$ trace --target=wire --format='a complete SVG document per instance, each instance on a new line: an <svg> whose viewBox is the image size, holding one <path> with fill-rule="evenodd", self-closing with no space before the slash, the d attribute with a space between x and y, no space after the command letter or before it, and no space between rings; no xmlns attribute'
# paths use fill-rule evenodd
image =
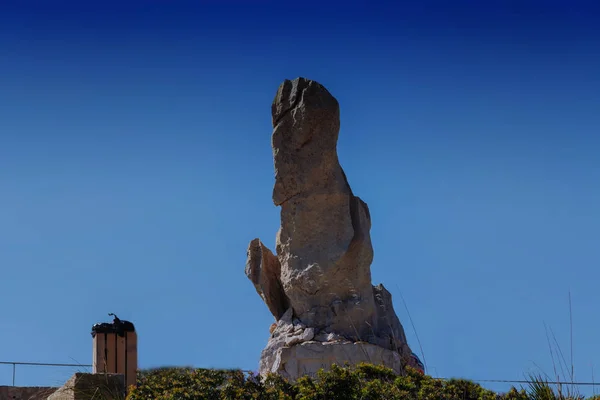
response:
<svg viewBox="0 0 600 400"><path fill-rule="evenodd" d="M49 363L20 362L0 361L0 365L21 365L44 366L69 367L90 367L93 365L79 364ZM469 380L474 382L497 383L511 383L528 384L532 381L522 380L487 379L466 379L464 380ZM556 385L566 385L571 384L583 386L600 386L600 382L580 382L558 381L545 381L545 383ZM433 378L431 379L447 381L459 378L444 378L441 377L437 378ZM248 373L257 371L241 370L243 372Z"/></svg>
<svg viewBox="0 0 600 400"><path fill-rule="evenodd" d="M532 383L532 381L522 380L511 380L489 379L468 379L475 382L505 383L516 383L527 384ZM588 382L581 382L559 381L544 381L544 383L555 385L567 385L574 384L572 385L591 386L600 386L600 383ZM449 380L446 378L438 378L444 380Z"/></svg>
<svg viewBox="0 0 600 400"><path fill-rule="evenodd" d="M72 364L50 363L44 363L22 362L16 362L0 361L0 364L5 365L22 365L43 366L68 367L92 367L92 365L80 364Z"/></svg>

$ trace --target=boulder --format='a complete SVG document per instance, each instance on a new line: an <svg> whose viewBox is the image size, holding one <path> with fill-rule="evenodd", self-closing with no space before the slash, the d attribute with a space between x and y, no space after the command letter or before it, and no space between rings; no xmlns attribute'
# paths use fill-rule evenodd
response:
<svg viewBox="0 0 600 400"><path fill-rule="evenodd" d="M318 82L302 78L286 80L279 87L272 106L273 133L271 138L275 171L273 203L280 208L281 225L276 238L276 256L257 239L251 241L247 254L246 273L278 323L271 330L271 337L261 356L260 373L277 372L294 380L303 369L310 370L348 352L342 359L350 363L365 361L365 350L371 359L400 371L400 362L410 354L403 328L394 311L390 294L382 285L372 286L370 266L374 257L370 236L371 218L367 204L353 193L338 158L337 145L340 126L339 102ZM320 357L325 361L315 362Z"/></svg>

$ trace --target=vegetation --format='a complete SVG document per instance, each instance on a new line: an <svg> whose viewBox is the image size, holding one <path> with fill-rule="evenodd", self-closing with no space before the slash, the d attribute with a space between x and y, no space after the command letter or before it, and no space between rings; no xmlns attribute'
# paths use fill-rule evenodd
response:
<svg viewBox="0 0 600 400"><path fill-rule="evenodd" d="M137 388L132 388L127 398L129 400L176 400L180 399L199 400L227 400L232 399L251 400L502 400L579 400L584 398L574 393L564 394L560 387L556 390L540 377L532 376L529 385L525 388L517 389L513 387L508 393L498 394L483 388L479 385L468 380L454 379L445 381L426 376L409 367L405 376L397 376L391 369L367 364L362 364L352 368L335 366L328 372L320 370L315 378L303 377L293 384L276 375L271 375L263 378L237 370L225 370L178 368L165 368L140 372ZM588 400L600 400L600 396Z"/></svg>

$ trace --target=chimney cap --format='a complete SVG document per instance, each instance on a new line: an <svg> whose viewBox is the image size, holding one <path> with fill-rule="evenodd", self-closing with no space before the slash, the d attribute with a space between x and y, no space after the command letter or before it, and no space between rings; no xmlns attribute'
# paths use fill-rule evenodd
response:
<svg viewBox="0 0 600 400"><path fill-rule="evenodd" d="M98 333L115 333L120 336L124 336L126 332L135 332L134 324L129 321L124 320L120 320L115 314L109 312L109 316L113 316L114 318L112 323L98 323L93 325L91 334L93 338Z"/></svg>

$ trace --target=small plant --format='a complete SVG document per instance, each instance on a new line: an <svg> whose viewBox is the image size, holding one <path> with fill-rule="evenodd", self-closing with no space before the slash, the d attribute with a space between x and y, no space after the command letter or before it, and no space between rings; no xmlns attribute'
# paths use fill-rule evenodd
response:
<svg viewBox="0 0 600 400"><path fill-rule="evenodd" d="M566 394L561 383L557 384L557 392L555 392L547 380L540 375L535 375L533 374L529 376L528 395L530 399L535 400L582 400L585 398L575 392L572 387L567 387Z"/></svg>

